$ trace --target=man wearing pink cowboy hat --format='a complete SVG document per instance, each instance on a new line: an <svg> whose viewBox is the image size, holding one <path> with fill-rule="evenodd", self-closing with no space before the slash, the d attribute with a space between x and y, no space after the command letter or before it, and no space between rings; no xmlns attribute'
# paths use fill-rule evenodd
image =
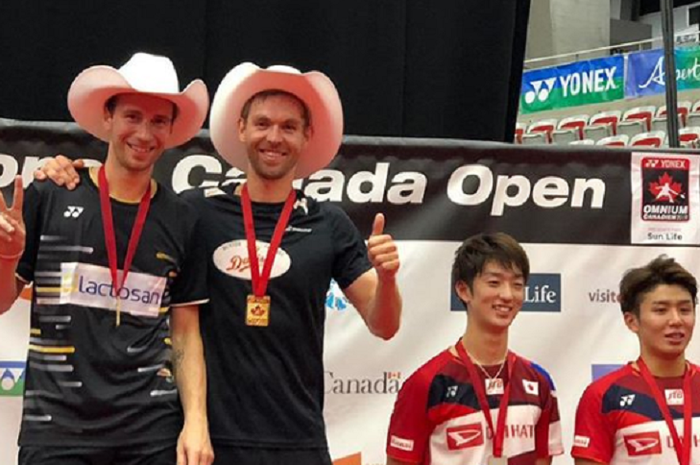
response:
<svg viewBox="0 0 700 465"><path fill-rule="evenodd" d="M322 412L324 391L323 346L326 294L332 278L336 280L373 334L388 340L398 331L402 303L395 278L400 264L397 248L391 236L383 233L384 217L377 214L367 247L357 229L341 209L329 203L320 203L293 189L292 182L325 167L335 156L341 144L343 128L342 104L331 79L319 72L302 73L288 66L273 66L264 70L251 63L244 63L233 68L222 81L212 103L210 129L213 146L231 165L246 172L246 183L183 193L201 214L207 258L212 264L208 279L211 299L201 317L203 338L208 359L208 392L210 428L218 464L330 464ZM234 256L250 256L250 267L231 267Z"/></svg>
<svg viewBox="0 0 700 465"><path fill-rule="evenodd" d="M151 179L153 167L165 150L190 140L199 130L206 116L209 100L205 84L197 79L180 93L176 72L169 58L137 53L121 69L96 65L83 71L74 81L68 93L68 106L75 121L85 130L109 144L104 166L80 173L80 185L74 190L65 190L51 183L32 183L23 194L21 178L16 178L13 205L9 208L0 194L0 313L8 310L26 284L33 283L31 327L19 456L20 465L105 464L209 464L214 460L207 427L205 368L199 326L199 306L208 300L201 243L194 235L199 221L194 208ZM184 411L184 427L178 396Z"/></svg>
<svg viewBox="0 0 700 465"><path fill-rule="evenodd" d="M224 78L214 98L210 118L210 133L215 148L231 165L246 172L246 182L241 186L226 184L213 188L182 193L201 215L200 239L206 248L210 300L201 315L202 335L207 356L209 421L218 464L301 464L305 465L330 464L323 414L324 381L323 346L326 295L331 279L335 279L374 335L389 340L399 329L402 304L395 277L400 265L397 248L391 236L384 233L384 215L377 215L367 244L344 212L335 205L318 202L293 189L292 182L325 167L335 157L342 140L343 124L342 105L334 84L321 72L302 73L288 66L273 66L264 70L249 62L234 67ZM42 176L48 175L71 188L78 179L69 159L61 157L44 166Z"/></svg>

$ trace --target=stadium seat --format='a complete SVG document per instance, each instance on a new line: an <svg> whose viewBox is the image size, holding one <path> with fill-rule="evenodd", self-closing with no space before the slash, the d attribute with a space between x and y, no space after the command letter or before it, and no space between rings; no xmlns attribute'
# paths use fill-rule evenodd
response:
<svg viewBox="0 0 700 465"><path fill-rule="evenodd" d="M522 143L522 137L527 127L526 123L516 122L516 125L514 137L514 142L520 144Z"/></svg>
<svg viewBox="0 0 700 465"><path fill-rule="evenodd" d="M652 119L652 131L662 131L667 132L668 127L667 126L667 116L658 116ZM681 115L679 115L679 129L683 128L682 119Z"/></svg>
<svg viewBox="0 0 700 465"><path fill-rule="evenodd" d="M622 119L622 121L639 120L643 121L646 127L645 130L647 131L651 130L651 120L654 116L656 111L656 106L640 106L638 107L632 108L624 112Z"/></svg>
<svg viewBox="0 0 700 465"><path fill-rule="evenodd" d="M614 134L613 133L612 124L608 123L601 123L594 125L589 125L584 128L584 132L585 138L590 139L596 141Z"/></svg>
<svg viewBox="0 0 700 465"><path fill-rule="evenodd" d="M630 138L627 134L619 134L617 135L609 136L604 138L597 141L596 144L597 145L612 147L624 147L628 145Z"/></svg>
<svg viewBox="0 0 700 465"><path fill-rule="evenodd" d="M612 110L610 111L604 111L597 113L592 116L589 121L589 126L601 124L610 124L612 129L612 135L617 134L617 123L621 120L622 112L618 110Z"/></svg>
<svg viewBox="0 0 700 465"><path fill-rule="evenodd" d="M691 147L694 148L698 147L698 143L700 142L700 127L687 127L679 130L679 139L681 144L690 142L692 144Z"/></svg>
<svg viewBox="0 0 700 465"><path fill-rule="evenodd" d="M589 116L584 114L566 117L559 121L557 129L564 129L573 128L577 129L578 133L578 138L583 139L584 137L583 128L588 124Z"/></svg>
<svg viewBox="0 0 700 465"><path fill-rule="evenodd" d="M664 143L666 136L665 132L661 131L650 131L650 132L639 134L632 137L629 143L629 146L642 146L657 147L661 147Z"/></svg>
<svg viewBox="0 0 700 465"><path fill-rule="evenodd" d="M552 131L556 128L557 123L557 119L546 119L544 120L536 121L530 124L527 131L529 133L542 132L546 134L547 142L551 142L551 135Z"/></svg>
<svg viewBox="0 0 700 465"><path fill-rule="evenodd" d="M633 119L631 120L624 120L619 122L617 128L617 135L626 135L630 137L648 131L647 125L645 123L642 119Z"/></svg>
<svg viewBox="0 0 700 465"><path fill-rule="evenodd" d="M548 134L545 132L536 132L532 133L527 133L523 134L522 139L522 145L539 145L548 144L549 142Z"/></svg>
<svg viewBox="0 0 700 465"><path fill-rule="evenodd" d="M578 133L578 128L568 128L566 129L559 129L552 131L551 135L552 139L552 143L559 145L566 145L572 142L580 139Z"/></svg>
<svg viewBox="0 0 700 465"><path fill-rule="evenodd" d="M591 139L583 139L581 140L573 141L568 144L570 145L594 145L595 143L596 142Z"/></svg>
<svg viewBox="0 0 700 465"><path fill-rule="evenodd" d="M680 119L681 127L685 127L687 124L687 117L691 110L692 104L690 101L680 101L677 106ZM667 109L666 105L661 105L658 109L655 116L660 117L667 115Z"/></svg>
<svg viewBox="0 0 700 465"><path fill-rule="evenodd" d="M700 112L690 112L688 116L687 123L686 127L700 127Z"/></svg>

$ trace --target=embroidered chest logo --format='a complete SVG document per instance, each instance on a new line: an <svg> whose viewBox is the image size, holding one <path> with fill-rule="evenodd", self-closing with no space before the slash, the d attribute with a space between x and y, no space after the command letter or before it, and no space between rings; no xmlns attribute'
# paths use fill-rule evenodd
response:
<svg viewBox="0 0 700 465"><path fill-rule="evenodd" d="M625 395L621 396L620 401L620 406L623 407L627 406L631 406L634 401L635 397L635 394L631 394L629 395Z"/></svg>
<svg viewBox="0 0 700 465"><path fill-rule="evenodd" d="M78 218L84 210L84 207L78 206L67 206L66 210L63 214L64 217L69 218Z"/></svg>
<svg viewBox="0 0 700 465"><path fill-rule="evenodd" d="M483 427L481 423L474 423L472 424L464 425L455 427L447 428L446 433L447 444L449 450L457 450L479 446L484 444L484 440Z"/></svg>
<svg viewBox="0 0 700 465"><path fill-rule="evenodd" d="M624 436L624 442L629 456L655 455L662 453L661 440L658 432L645 432Z"/></svg>

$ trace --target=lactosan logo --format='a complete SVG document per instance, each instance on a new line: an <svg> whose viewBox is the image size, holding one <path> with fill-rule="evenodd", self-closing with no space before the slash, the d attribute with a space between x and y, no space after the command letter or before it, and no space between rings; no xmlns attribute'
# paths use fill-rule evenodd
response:
<svg viewBox="0 0 700 465"><path fill-rule="evenodd" d="M213 260L217 268L221 271L236 278L249 280L251 279L249 258L247 244L246 240L237 240L220 245L214 252ZM270 278L278 277L286 273L289 269L291 265L291 260L289 256L282 248L278 248L271 272ZM256 241L256 249L259 266L261 270L270 247L268 243L260 241Z"/></svg>
<svg viewBox="0 0 700 465"><path fill-rule="evenodd" d="M24 389L26 363L17 361L0 361L0 396L22 396Z"/></svg>
<svg viewBox="0 0 700 465"><path fill-rule="evenodd" d="M325 390L326 394L397 394L401 388L402 378L400 372L383 372L382 375L372 378L357 378L343 377L338 373L331 371L325 371Z"/></svg>
<svg viewBox="0 0 700 465"><path fill-rule="evenodd" d="M116 310L116 296L109 269L94 265L75 262L61 263L61 279L60 292L57 296L55 291L49 288L36 287L37 299L38 304L48 304L61 305L68 304L112 310ZM127 279L119 293L120 303L120 310L125 313L142 316L153 317L158 317L166 284L166 278L131 271L128 275Z"/></svg>
<svg viewBox="0 0 700 465"><path fill-rule="evenodd" d="M624 365L618 364L593 364L591 368L592 380L594 381L616 370L620 369Z"/></svg>
<svg viewBox="0 0 700 465"><path fill-rule="evenodd" d="M525 290L525 300L521 310L527 312L560 312L562 291L561 284L561 275L548 273L534 273L529 276L528 283ZM451 283L451 311L465 311L465 308L454 290L454 282Z"/></svg>

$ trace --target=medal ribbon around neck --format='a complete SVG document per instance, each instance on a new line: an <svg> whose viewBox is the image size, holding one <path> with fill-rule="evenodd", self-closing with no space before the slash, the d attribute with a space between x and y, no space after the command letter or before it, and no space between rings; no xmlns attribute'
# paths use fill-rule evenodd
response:
<svg viewBox="0 0 700 465"><path fill-rule="evenodd" d="M267 287L276 255L289 221L296 198L296 192L292 189L288 195L274 231L267 254L264 260L262 273L260 272L256 244L256 237L251 202L246 183L244 184L241 193L241 201L244 219L245 230L251 274L251 279L253 292L256 297L261 297L265 296Z"/></svg>
<svg viewBox="0 0 700 465"><path fill-rule="evenodd" d="M116 239L108 183L103 165L98 172L98 185L104 234L113 289L115 294L116 302L116 325L120 326L120 292L127 278L140 238L151 203L151 184L150 179L147 188L140 201L136 218L132 227L120 282L118 278L118 265Z"/></svg>
<svg viewBox="0 0 700 465"><path fill-rule="evenodd" d="M475 365L463 345L461 338L455 346L460 358L468 371L482 411L493 438L493 456L499 458L503 456L503 452L505 435L505 428L510 391L512 383L512 373L516 358L514 353L508 351L506 359L504 363L507 365L508 381L501 399L498 411L495 430L484 386L477 371Z"/></svg>
<svg viewBox="0 0 700 465"><path fill-rule="evenodd" d="M691 455L692 431L692 406L691 379L693 375L690 367L686 367L683 378L683 440L681 440L672 418L669 407L654 378L643 359L641 357L636 361L641 375L650 389L667 425L673 441L674 449L680 465L690 465Z"/></svg>

